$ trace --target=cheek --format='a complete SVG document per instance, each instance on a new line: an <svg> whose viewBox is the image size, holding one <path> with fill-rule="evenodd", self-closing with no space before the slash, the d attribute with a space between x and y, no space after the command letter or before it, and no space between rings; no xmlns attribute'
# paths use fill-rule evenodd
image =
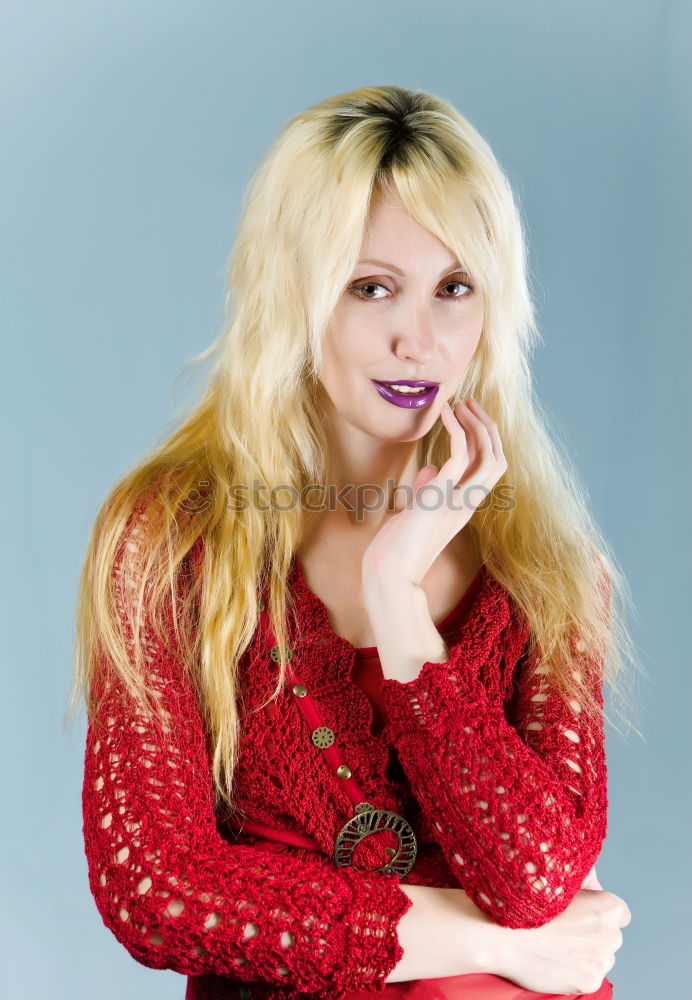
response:
<svg viewBox="0 0 692 1000"><path fill-rule="evenodd" d="M458 336L455 340L453 352L457 358L468 361L473 355L481 339L484 317L484 312L482 305L472 310L463 318L458 330Z"/></svg>
<svg viewBox="0 0 692 1000"><path fill-rule="evenodd" d="M346 375L349 370L378 363L378 348L381 354L381 335L378 340L377 328L371 317L345 316L332 330L325 343L324 354L326 368L328 356L331 367Z"/></svg>
<svg viewBox="0 0 692 1000"><path fill-rule="evenodd" d="M451 369L457 371L467 365L476 351L482 335L482 318L465 323L454 331L454 335L447 340L444 351L445 359Z"/></svg>
<svg viewBox="0 0 692 1000"><path fill-rule="evenodd" d="M363 369L368 363L362 352L362 345L358 337L350 336L348 331L341 326L338 333L327 339L323 348L323 361L320 378L333 401L341 407L352 395L355 381L362 376Z"/></svg>

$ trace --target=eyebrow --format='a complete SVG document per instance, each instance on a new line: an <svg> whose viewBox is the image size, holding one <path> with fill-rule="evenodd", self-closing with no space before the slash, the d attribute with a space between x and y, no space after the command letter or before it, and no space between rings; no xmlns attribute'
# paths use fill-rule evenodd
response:
<svg viewBox="0 0 692 1000"><path fill-rule="evenodd" d="M390 270L402 276L406 274L400 269L390 263L374 259L365 258L359 260L357 264L373 264ZM463 270L462 266L458 260L453 260L441 273L441 277L456 270Z"/></svg>

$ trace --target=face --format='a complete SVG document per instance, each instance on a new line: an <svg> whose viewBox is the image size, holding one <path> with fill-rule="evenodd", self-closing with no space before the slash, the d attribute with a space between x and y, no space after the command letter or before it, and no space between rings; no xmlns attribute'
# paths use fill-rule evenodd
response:
<svg viewBox="0 0 692 1000"><path fill-rule="evenodd" d="M361 433L383 442L410 441L421 438L438 419L443 402L450 400L463 376L481 336L484 313L481 295L471 286L472 278L459 267L452 254L433 234L411 217L398 197L377 194L371 204L369 222L358 263L325 331L324 361L320 379L322 401L329 419L358 429ZM387 383L402 380L435 382L439 386L431 401L427 392L422 397L393 395L389 389L378 390L374 380Z"/></svg>

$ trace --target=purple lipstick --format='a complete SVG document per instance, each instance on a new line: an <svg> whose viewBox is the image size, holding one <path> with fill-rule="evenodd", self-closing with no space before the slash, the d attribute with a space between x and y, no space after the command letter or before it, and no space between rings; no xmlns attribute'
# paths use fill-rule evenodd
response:
<svg viewBox="0 0 692 1000"><path fill-rule="evenodd" d="M373 379L372 381L380 396L389 402L400 407L412 409L419 409L427 406L434 400L439 388L439 383L427 381L398 380L391 382L378 381Z"/></svg>

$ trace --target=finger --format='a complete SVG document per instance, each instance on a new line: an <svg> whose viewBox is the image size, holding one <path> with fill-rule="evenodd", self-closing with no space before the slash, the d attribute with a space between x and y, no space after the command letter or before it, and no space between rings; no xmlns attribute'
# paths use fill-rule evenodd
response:
<svg viewBox="0 0 692 1000"><path fill-rule="evenodd" d="M468 466L470 459L468 434L456 414L462 404L457 404L453 411L447 402L442 407L440 415L446 428L450 435L450 459L440 468L440 473L452 480L454 485L459 480Z"/></svg>
<svg viewBox="0 0 692 1000"><path fill-rule="evenodd" d="M494 485L507 468L507 461L504 455L498 431L493 421L476 401L469 398L469 415L478 430L482 459L478 467L474 467L473 472L493 480L490 485Z"/></svg>
<svg viewBox="0 0 692 1000"><path fill-rule="evenodd" d="M447 414L454 429L450 431L453 441L459 437L459 427L463 432L466 455L463 467L455 462L446 463L442 468L452 484L456 487L462 477L470 472L484 476L494 462L494 458L491 441L484 424L464 402L460 402ZM452 444L452 457L457 457Z"/></svg>
<svg viewBox="0 0 692 1000"><path fill-rule="evenodd" d="M449 404L444 402L440 412L440 417L450 436L450 457L441 466L437 477L434 484L442 489L455 488L462 477L468 465L468 457L466 433Z"/></svg>
<svg viewBox="0 0 692 1000"><path fill-rule="evenodd" d="M453 409L443 406L441 413L444 412L444 424L448 427L452 441L452 456L441 468L439 478L444 484L448 484L455 494L469 484L469 478L481 480L474 484L481 487L487 495L489 490L485 480L492 478L489 474L495 463L492 451L492 444L483 424L464 403L460 402ZM463 463L457 461L462 450L456 451L455 442L460 440L462 434L465 454ZM461 498L467 506L466 496Z"/></svg>
<svg viewBox="0 0 692 1000"><path fill-rule="evenodd" d="M595 867L594 865L582 882L581 889L596 890L603 890L597 875Z"/></svg>
<svg viewBox="0 0 692 1000"><path fill-rule="evenodd" d="M464 405L464 416L466 424L470 428L471 436L475 443L474 452L478 460L469 464L469 473L484 476L487 471L497 463L493 448L493 443L484 420L468 405Z"/></svg>
<svg viewBox="0 0 692 1000"><path fill-rule="evenodd" d="M505 458L501 440L496 424L483 409L481 405L473 397L469 397L469 407L476 417L483 423L485 427L491 442L493 454L496 460L504 460Z"/></svg>
<svg viewBox="0 0 692 1000"><path fill-rule="evenodd" d="M455 408L455 415L464 429L468 459L466 469L470 468L475 465L480 456L477 437L473 432L473 425L468 421L471 414L466 404L466 400L457 404Z"/></svg>

